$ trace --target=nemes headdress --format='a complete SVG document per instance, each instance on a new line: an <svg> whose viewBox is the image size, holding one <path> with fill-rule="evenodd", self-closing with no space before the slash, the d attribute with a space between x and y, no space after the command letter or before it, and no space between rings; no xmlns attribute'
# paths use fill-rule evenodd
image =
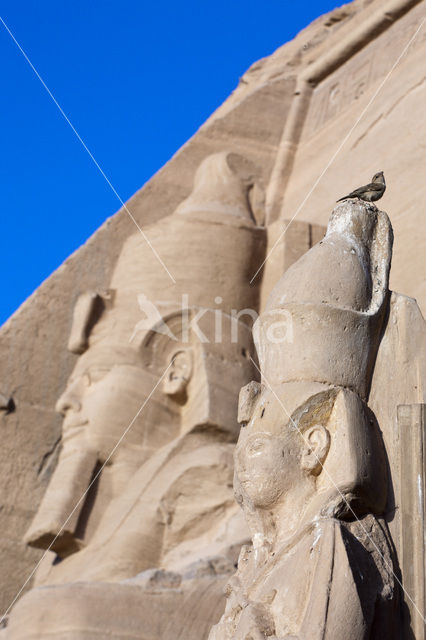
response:
<svg viewBox="0 0 426 640"><path fill-rule="evenodd" d="M106 335L115 343L127 343L134 333L135 326L153 311L152 319L153 325L161 316L176 312L185 302L191 309L208 308L228 315L246 308L257 310L260 286L249 284L251 277L263 260L265 249L265 232L254 220L249 201L249 192L255 181L256 168L235 153L222 152L207 157L196 171L193 190L189 197L179 205L173 214L143 228L144 235L136 232L125 241L111 280L109 292L101 314L98 308L103 304L95 294L88 294L76 305L74 326L70 342L70 349L80 353L90 346L102 341ZM163 264L158 260L151 246L160 257Z"/></svg>

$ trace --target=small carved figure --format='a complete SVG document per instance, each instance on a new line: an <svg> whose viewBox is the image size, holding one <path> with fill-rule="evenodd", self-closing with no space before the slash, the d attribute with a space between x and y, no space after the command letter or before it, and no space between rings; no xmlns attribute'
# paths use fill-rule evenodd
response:
<svg viewBox="0 0 426 640"><path fill-rule="evenodd" d="M242 427L235 453L234 491L250 530L253 545L242 547L236 575L228 582L226 611L212 631L208 640L375 640L399 638L400 601L398 580L391 538L384 518L388 483L385 451L377 421L366 403L388 296L388 282L393 234L387 215L361 200L338 204L331 216L325 238L288 269L277 284L253 329L263 383L251 383L241 391L239 417Z"/></svg>
<svg viewBox="0 0 426 640"><path fill-rule="evenodd" d="M346 196L340 199L336 202L351 198L358 198L364 201L373 202L379 200L383 195L386 189L386 185L384 176L384 172L378 172L372 177L372 182L366 185L360 187L356 189Z"/></svg>

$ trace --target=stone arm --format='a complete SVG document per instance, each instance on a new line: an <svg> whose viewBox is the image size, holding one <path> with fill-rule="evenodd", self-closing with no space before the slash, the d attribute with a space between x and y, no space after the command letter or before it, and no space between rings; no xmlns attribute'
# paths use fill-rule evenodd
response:
<svg viewBox="0 0 426 640"><path fill-rule="evenodd" d="M222 537L227 531L228 518L236 512L231 489L233 444L215 444L197 447L200 438L194 438L194 449L188 437L171 442L151 456L135 473L123 492L109 503L84 549L70 555L62 562L52 566L47 579L51 582L95 581L104 582L129 579L146 570L161 566L173 570L188 563L188 556L198 558L197 545L204 544L214 555L235 541ZM162 561L173 554L172 567ZM214 537L216 531L221 540L216 544ZM186 547L182 550L182 557L177 553L181 545Z"/></svg>
<svg viewBox="0 0 426 640"><path fill-rule="evenodd" d="M289 573L286 566L278 563L272 573L269 588L275 585L276 594L270 604L261 593L257 594L261 600L254 601L246 597L238 576L234 576L229 587L226 611L219 624L213 628L209 640L304 640L363 640L368 637L372 627L376 628L377 622L374 618L379 607L384 575L379 565L383 558L376 557L369 551L370 541L362 541L360 523L355 523L356 529L332 519L321 522L321 538L306 546L298 561L300 568ZM310 549L316 548L317 560L308 584L304 583L302 568L309 562ZM372 535L377 547L383 548L383 541L365 520L363 526ZM309 595L305 601L303 595L307 591ZM302 607L299 613L295 606ZM394 637L386 634L379 637ZM369 587L363 590L363 583Z"/></svg>
<svg viewBox="0 0 426 640"><path fill-rule="evenodd" d="M355 523L356 535L351 534L351 523L347 526L336 520L324 533L324 538L321 542L322 546L312 585L310 596L300 630L296 633L282 636L274 635L267 640L348 640L362 640L369 635L374 622L374 616L379 605L380 591L383 586L383 576L378 566L383 560L382 556L374 559L368 550L370 539L362 545L360 532L369 531L371 538L378 534L366 524ZM375 539L372 544L383 549L381 539ZM374 520L373 516L367 516L370 520ZM383 637L392 637L386 633ZM364 589L366 582L369 589Z"/></svg>

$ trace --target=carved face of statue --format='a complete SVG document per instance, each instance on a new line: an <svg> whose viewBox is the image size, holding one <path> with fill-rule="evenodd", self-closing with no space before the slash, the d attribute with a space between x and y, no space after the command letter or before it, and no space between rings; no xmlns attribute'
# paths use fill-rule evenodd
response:
<svg viewBox="0 0 426 640"><path fill-rule="evenodd" d="M243 497L247 496L253 506L259 508L266 508L282 499L290 487L300 480L302 473L300 462L303 442L299 434L287 426L288 418L276 397L268 389L264 389L254 407L250 421L241 431L235 454L235 469L237 481Z"/></svg>
<svg viewBox="0 0 426 640"><path fill-rule="evenodd" d="M306 488L312 486L314 477L320 473L330 445L330 436L328 430L314 419L306 424L301 431L290 418L283 403L271 389L263 388L260 394L258 388L252 387L251 391L256 399L252 403L246 393L241 395L245 405L243 413L247 419L247 407L250 407L247 425L242 427L235 454L235 491L237 500L244 503L246 498L253 508L267 508L283 502L289 491L297 491L302 485Z"/></svg>
<svg viewBox="0 0 426 640"><path fill-rule="evenodd" d="M190 333L190 340L172 340L166 333L153 330L145 333L131 345L125 332L114 331L114 322L107 317L105 325L78 360L64 392L57 402L57 410L64 416L62 445L57 466L40 507L26 535L26 541L33 546L45 549L54 537L55 551L63 556L76 552L79 546L74 543L74 537L81 538L85 524L78 529L81 512L75 511L75 516L64 535L57 534L69 513L69 504L74 505L88 485L96 464L108 462L108 468L102 471L95 506L85 511L91 528L87 535L96 530L107 501L120 497L137 470L163 447L179 437L189 435L198 427L216 425L217 429L207 433L206 437L235 442L238 431L237 421L233 420L237 390L253 373L253 367L247 356L251 343L251 331L243 324L241 328L241 344L207 342L203 344ZM215 334L216 312L204 316L205 322L201 329L206 335ZM182 323L181 312L166 317L177 336ZM215 381L224 379L228 380L226 386ZM233 325L229 321L228 336ZM211 403L211 395L215 397L215 403Z"/></svg>
<svg viewBox="0 0 426 640"><path fill-rule="evenodd" d="M140 453L147 453L175 435L173 415L176 411L168 395L158 383L158 376L151 373L137 362L130 349L127 356L124 349L118 353L112 348L107 355L96 349L89 350L80 357L64 392L57 402L56 409L64 415L64 434L70 429L86 426L85 432L88 447L97 452L101 462L107 458L131 422L131 427L125 437L124 444L143 449ZM173 366L169 369L174 379L179 379L179 372ZM176 366L181 366L180 359Z"/></svg>

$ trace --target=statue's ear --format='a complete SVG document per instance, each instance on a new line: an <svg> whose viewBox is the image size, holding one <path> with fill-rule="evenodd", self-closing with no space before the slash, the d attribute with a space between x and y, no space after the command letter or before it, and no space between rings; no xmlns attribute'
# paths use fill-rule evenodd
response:
<svg viewBox="0 0 426 640"><path fill-rule="evenodd" d="M321 424L316 424L307 429L302 435L303 439L303 446L301 460L301 465L303 469L314 475L318 475L322 471L322 466L325 460L330 447L330 435L328 430Z"/></svg>
<svg viewBox="0 0 426 640"><path fill-rule="evenodd" d="M190 349L181 349L172 353L169 366L163 382L163 392L171 396L180 396L184 395L188 384L192 375L192 353Z"/></svg>
<svg viewBox="0 0 426 640"><path fill-rule="evenodd" d="M79 296L74 307L72 324L68 344L68 350L76 354L82 354L88 347L89 336L94 326L99 320L105 310L111 307L113 302L115 290L107 290L102 293L91 291L87 291Z"/></svg>

